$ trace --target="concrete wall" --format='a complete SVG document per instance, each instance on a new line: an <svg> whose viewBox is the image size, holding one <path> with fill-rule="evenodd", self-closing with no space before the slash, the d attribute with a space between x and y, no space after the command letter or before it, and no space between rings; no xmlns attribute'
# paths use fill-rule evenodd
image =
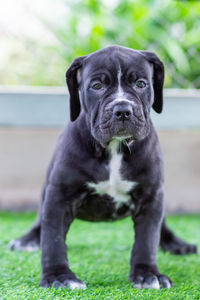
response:
<svg viewBox="0 0 200 300"><path fill-rule="evenodd" d="M55 143L60 131L59 129L28 129L20 128L16 129L0 128L0 135L1 144L0 153L0 164L1 168L0 177L0 209L12 209L16 210L23 209L36 209L39 204L41 188L45 177L45 174ZM200 212L200 133L192 131L175 131L159 130L159 135L163 150L165 162L165 195L168 212Z"/></svg>
<svg viewBox="0 0 200 300"><path fill-rule="evenodd" d="M55 143L63 125L67 122L66 103L66 96L64 90L61 92L55 91L27 93L21 91L12 93L0 89L0 192L0 209L10 209L14 210L25 209L36 209L39 204L41 188L45 177L45 173L54 148ZM200 93L165 91L165 109L164 114L158 115L153 113L153 118L159 133L161 144L163 149L165 165L165 195L168 212L189 212L200 213L200 129L200 120L199 116L200 100Z"/></svg>

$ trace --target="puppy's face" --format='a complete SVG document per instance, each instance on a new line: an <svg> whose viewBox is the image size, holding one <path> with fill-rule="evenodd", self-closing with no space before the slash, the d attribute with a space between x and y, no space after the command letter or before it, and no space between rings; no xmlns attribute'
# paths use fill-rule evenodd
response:
<svg viewBox="0 0 200 300"><path fill-rule="evenodd" d="M110 142L112 138L120 138L118 139L132 138L136 140L142 139L148 135L150 127L150 109L154 101L154 89L155 91L154 77L155 69L153 63L148 61L144 53L139 51L135 51L127 48L112 46L91 54L83 59L81 67L77 69L76 76L77 84L80 94L80 99L82 108L85 112L89 121L91 133L95 139L104 145Z"/></svg>

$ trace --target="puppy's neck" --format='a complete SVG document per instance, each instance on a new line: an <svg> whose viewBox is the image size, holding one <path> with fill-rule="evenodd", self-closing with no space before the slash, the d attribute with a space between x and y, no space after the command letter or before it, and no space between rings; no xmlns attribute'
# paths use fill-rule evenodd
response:
<svg viewBox="0 0 200 300"><path fill-rule="evenodd" d="M108 148L111 153L111 154L118 153L122 153L128 149L131 155L131 147L133 146L134 140L132 137L125 138L121 138L115 137L117 138L113 138L109 143L107 148Z"/></svg>

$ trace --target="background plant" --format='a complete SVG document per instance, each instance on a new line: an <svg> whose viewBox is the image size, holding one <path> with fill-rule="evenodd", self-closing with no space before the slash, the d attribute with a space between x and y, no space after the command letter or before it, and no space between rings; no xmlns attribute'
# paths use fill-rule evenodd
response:
<svg viewBox="0 0 200 300"><path fill-rule="evenodd" d="M7 61L0 70L0 79L2 83L7 84L54 85L65 85L64 73L69 65L75 57L89 53L111 44L118 44L136 49L142 49L155 51L164 62L166 67L166 76L165 87L194 88L200 88L200 4L198 1L148 0L114 0L110 1L102 0L58 0L64 3L66 10L61 22L53 22L36 15L46 28L53 36L52 40L45 44L38 40L24 39L16 41L11 54ZM12 64L12 69L8 68Z"/></svg>

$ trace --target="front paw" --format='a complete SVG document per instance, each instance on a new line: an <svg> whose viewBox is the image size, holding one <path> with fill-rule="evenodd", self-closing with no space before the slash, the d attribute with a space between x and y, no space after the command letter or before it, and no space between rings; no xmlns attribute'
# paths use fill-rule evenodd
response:
<svg viewBox="0 0 200 300"><path fill-rule="evenodd" d="M139 264L134 267L134 271L132 272L130 276L130 280L134 283L134 287L139 289L146 288L152 288L157 289L166 288L170 288L173 286L173 282L170 279L170 278L162 274L158 271L157 267L149 265L141 264Z"/></svg>
<svg viewBox="0 0 200 300"><path fill-rule="evenodd" d="M76 278L71 278L71 275L70 278L67 274L63 274L55 275L51 274L51 275L42 276L41 283L40 281L40 286L47 288L51 287L51 286L55 288L68 287L73 290L74 289L81 289L85 290L86 288L86 284L81 281L80 279Z"/></svg>

